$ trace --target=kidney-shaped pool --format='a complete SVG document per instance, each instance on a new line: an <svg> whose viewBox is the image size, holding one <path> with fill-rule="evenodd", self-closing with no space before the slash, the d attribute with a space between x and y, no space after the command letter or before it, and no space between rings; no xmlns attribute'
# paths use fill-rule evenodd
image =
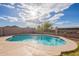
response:
<svg viewBox="0 0 79 59"><path fill-rule="evenodd" d="M16 35L11 37L6 40L9 41L16 42L14 41L18 42L25 41L23 42L33 41L33 40L40 44L51 46L60 46L65 44L66 42L62 39L61 38L48 35L38 34L40 35L36 34L38 35L25 34L20 34L22 35Z"/></svg>
<svg viewBox="0 0 79 59"><path fill-rule="evenodd" d="M3 43L5 47L4 49L9 48L7 49L11 49L12 48L10 47L14 47L18 49L12 49L16 51L16 52L19 51L18 53L20 54L24 53L23 54L27 53L25 54L28 55L27 52L24 51L29 51L30 55L61 55L62 52L66 52L75 50L78 46L77 43L72 40L59 36L55 36L46 34L19 34L21 35L16 35L12 36L2 37L2 42L5 42ZM23 50L21 53L20 49ZM2 49L1 51L6 51ZM9 51L11 52L12 50ZM19 47L21 48L18 48ZM16 56L16 53L15 54Z"/></svg>

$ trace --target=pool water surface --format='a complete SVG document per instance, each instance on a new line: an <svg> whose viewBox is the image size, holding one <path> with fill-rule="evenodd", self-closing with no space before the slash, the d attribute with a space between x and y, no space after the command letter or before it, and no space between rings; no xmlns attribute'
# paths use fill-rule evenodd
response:
<svg viewBox="0 0 79 59"><path fill-rule="evenodd" d="M33 40L40 44L51 46L60 46L65 44L65 41L62 39L61 38L48 35L40 34L35 35L27 34L23 34L21 35L16 35L11 37L5 40L8 40L6 41L16 42L20 42L25 41L23 42L33 41Z"/></svg>

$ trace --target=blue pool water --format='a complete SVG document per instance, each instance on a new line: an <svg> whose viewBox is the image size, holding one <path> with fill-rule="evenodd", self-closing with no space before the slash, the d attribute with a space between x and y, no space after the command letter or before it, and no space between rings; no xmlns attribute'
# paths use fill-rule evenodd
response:
<svg viewBox="0 0 79 59"><path fill-rule="evenodd" d="M22 34L24 35L19 35L13 36L7 39L7 41L13 41L11 42L15 41L13 42L17 41L17 42L21 41L19 42L24 41L26 42L34 40L39 43L44 45L53 46L58 46L66 44L64 43L66 42L62 39L58 37L50 36L41 34L43 35L40 34L38 35L32 35Z"/></svg>

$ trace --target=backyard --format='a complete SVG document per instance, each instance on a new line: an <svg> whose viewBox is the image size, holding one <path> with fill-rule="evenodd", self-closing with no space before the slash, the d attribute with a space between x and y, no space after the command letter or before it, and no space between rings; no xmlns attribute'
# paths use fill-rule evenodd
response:
<svg viewBox="0 0 79 59"><path fill-rule="evenodd" d="M76 41L78 45L78 48L77 49L73 51L67 52L62 53L62 56L79 56L79 41Z"/></svg>
<svg viewBox="0 0 79 59"><path fill-rule="evenodd" d="M78 18L79 14L79 8L76 7L79 7L79 4L77 3L55 3L57 4L53 3L23 3L24 4L20 3L16 3L12 4L8 3L2 3L4 4L0 4L0 55L4 56L5 55L13 55L11 56L15 55L19 55L24 56L24 55L35 56L49 56L47 55L54 56L79 56L79 16Z"/></svg>

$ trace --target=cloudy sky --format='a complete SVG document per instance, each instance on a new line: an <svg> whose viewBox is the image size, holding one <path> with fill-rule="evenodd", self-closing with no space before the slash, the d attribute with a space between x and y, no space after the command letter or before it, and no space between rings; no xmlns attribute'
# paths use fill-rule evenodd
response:
<svg viewBox="0 0 79 59"><path fill-rule="evenodd" d="M69 3L1 3L0 6L0 26L13 26L14 25L22 27L36 27L36 26L41 24L45 22L45 21L49 21L53 26L62 27L79 27L79 4L77 3L71 3L73 4Z"/></svg>

